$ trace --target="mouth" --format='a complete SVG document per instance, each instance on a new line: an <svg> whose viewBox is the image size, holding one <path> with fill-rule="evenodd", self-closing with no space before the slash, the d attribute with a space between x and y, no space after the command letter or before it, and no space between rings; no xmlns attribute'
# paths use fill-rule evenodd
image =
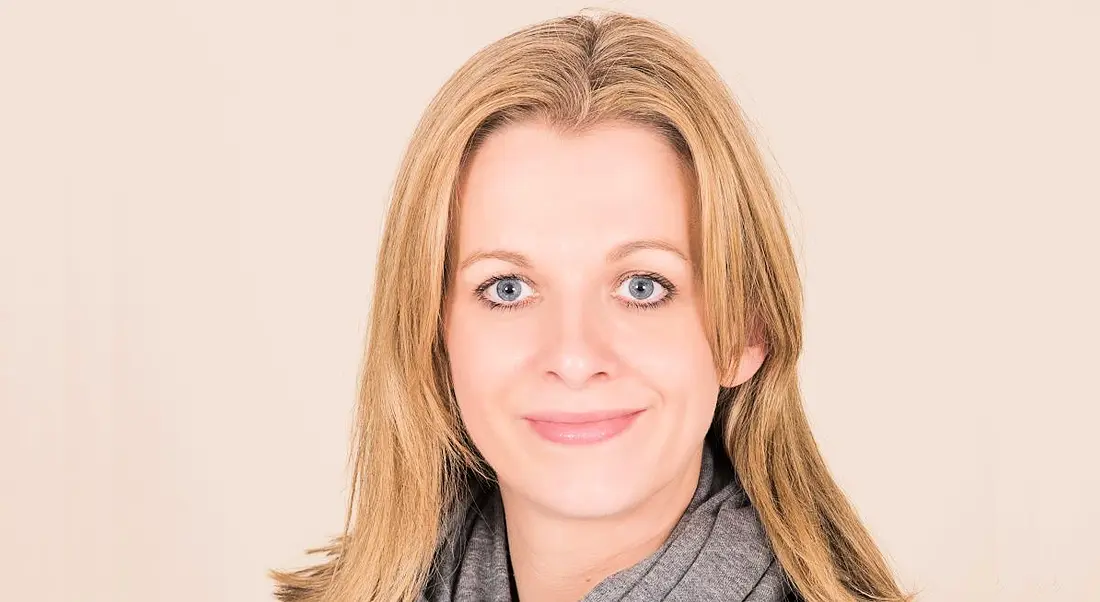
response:
<svg viewBox="0 0 1100 602"><path fill-rule="evenodd" d="M581 413L557 412L549 412L530 414L523 417L536 433L545 440L558 444L577 445L593 444L609 440L627 430L645 408Z"/></svg>

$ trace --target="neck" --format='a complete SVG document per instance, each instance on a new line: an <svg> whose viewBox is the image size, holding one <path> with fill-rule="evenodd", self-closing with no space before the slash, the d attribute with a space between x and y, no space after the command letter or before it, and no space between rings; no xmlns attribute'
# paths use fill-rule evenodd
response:
<svg viewBox="0 0 1100 602"><path fill-rule="evenodd" d="M542 602L581 599L605 578L643 560L661 547L687 508L697 487L700 474L701 449L675 479L637 505L616 515L594 519L566 517L547 511L505 487L501 487L501 496L506 516L506 526L509 554L517 592L522 602Z"/></svg>

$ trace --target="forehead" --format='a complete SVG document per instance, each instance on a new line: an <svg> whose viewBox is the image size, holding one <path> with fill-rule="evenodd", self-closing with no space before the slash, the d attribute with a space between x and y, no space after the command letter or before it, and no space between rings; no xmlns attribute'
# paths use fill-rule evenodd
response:
<svg viewBox="0 0 1100 602"><path fill-rule="evenodd" d="M690 179L682 161L670 143L658 132L644 125L616 122L599 125L578 134L564 134L539 121L508 125L489 136L472 159L459 192L460 212L458 239L461 254L476 248L504 246L523 251L525 247L552 244L560 248L571 245L599 252L622 241L643 238L660 238L676 244L688 253L690 195Z"/></svg>

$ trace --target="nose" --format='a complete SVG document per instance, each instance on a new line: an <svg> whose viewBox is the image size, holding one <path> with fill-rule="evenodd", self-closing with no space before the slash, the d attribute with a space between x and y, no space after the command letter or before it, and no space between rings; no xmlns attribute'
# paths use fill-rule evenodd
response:
<svg viewBox="0 0 1100 602"><path fill-rule="evenodd" d="M544 328L546 343L544 350L545 378L559 381L572 389L580 389L593 382L609 379L614 373L615 358L609 340L610 324L607 316L602 315L602 309L595 300L556 303L546 312Z"/></svg>

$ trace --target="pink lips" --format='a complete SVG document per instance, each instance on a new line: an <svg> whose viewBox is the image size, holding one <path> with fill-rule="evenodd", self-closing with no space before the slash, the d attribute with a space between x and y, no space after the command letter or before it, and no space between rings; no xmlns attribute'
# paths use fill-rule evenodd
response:
<svg viewBox="0 0 1100 602"><path fill-rule="evenodd" d="M551 442L567 444L590 444L608 440L625 431L643 410L622 410L582 413L548 412L528 415L524 417L538 435Z"/></svg>

